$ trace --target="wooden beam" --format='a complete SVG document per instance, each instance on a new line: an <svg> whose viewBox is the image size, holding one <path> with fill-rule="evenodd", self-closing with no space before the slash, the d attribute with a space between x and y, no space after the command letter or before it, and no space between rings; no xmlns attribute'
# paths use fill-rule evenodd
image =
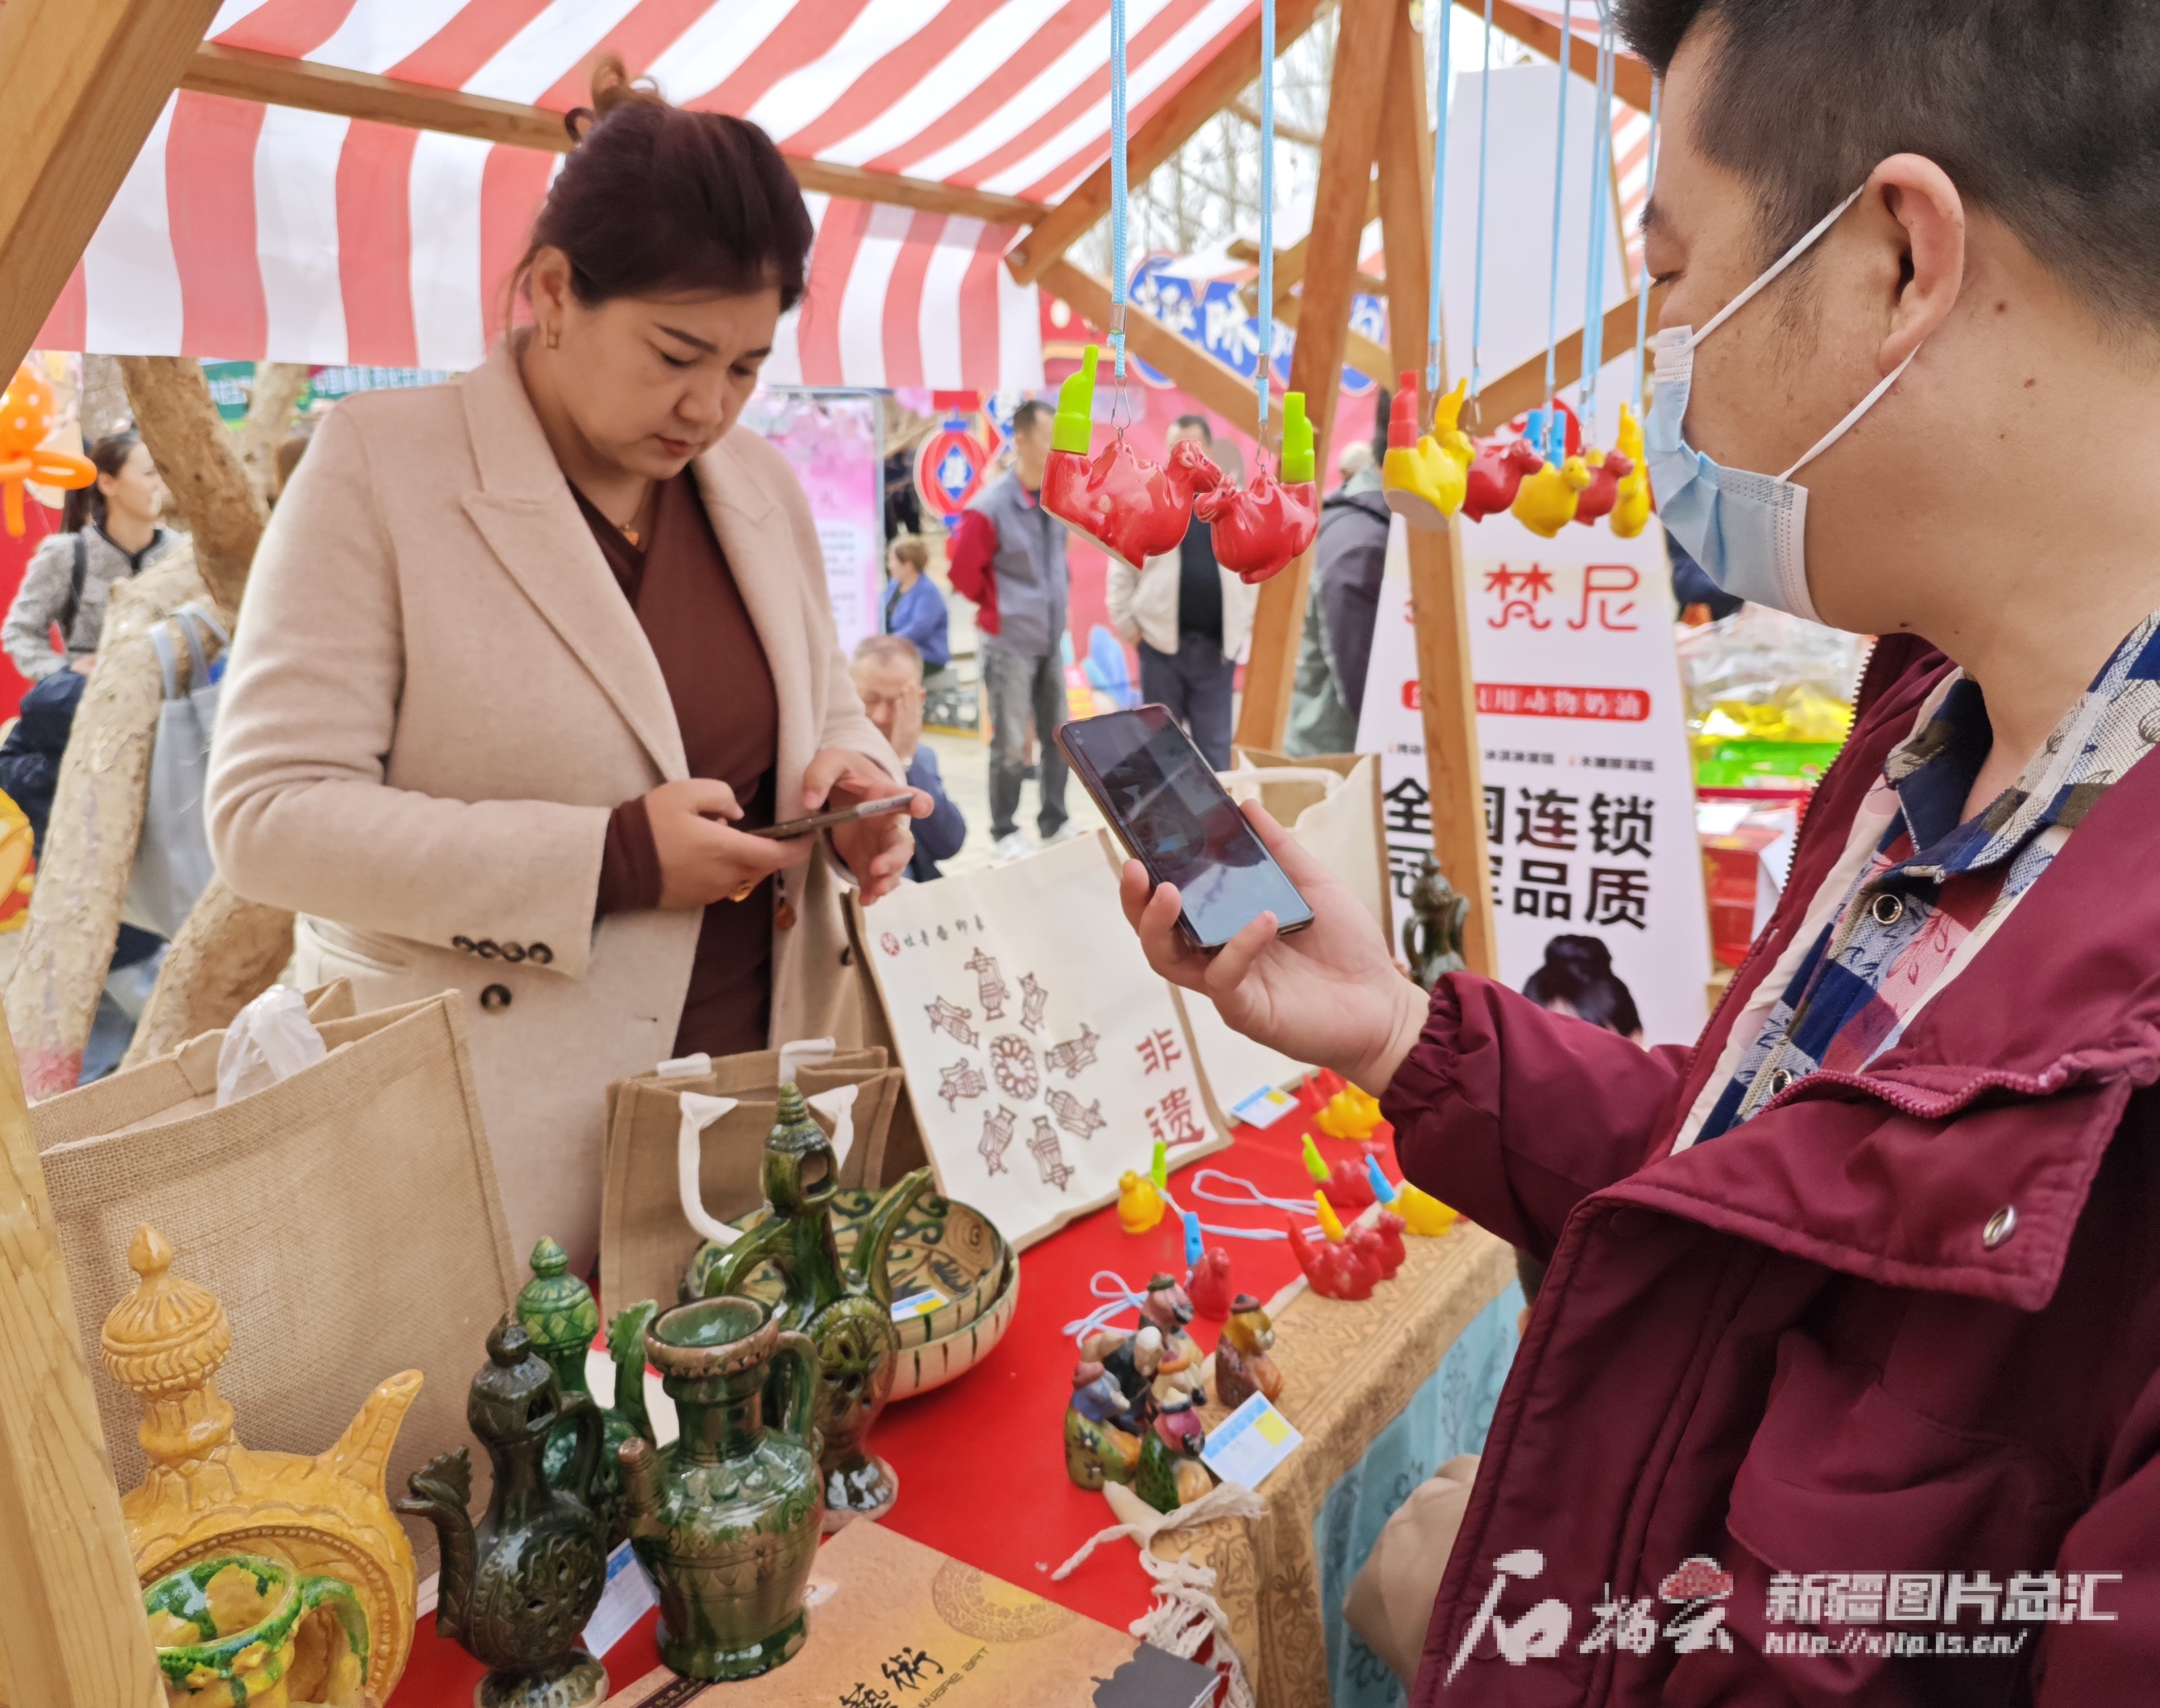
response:
<svg viewBox="0 0 2160 1708"><path fill-rule="evenodd" d="M1558 59L1560 29L1508 0L1492 0L1494 29L1535 50L1550 60ZM1653 75L1647 63L1623 51L1615 55L1614 94L1622 102L1647 115L1650 109ZM1595 80L1597 51L1595 43L1571 32L1568 48L1570 69L1586 80ZM1456 0L1456 4L1482 18L1486 0Z"/></svg>
<svg viewBox="0 0 2160 1708"><path fill-rule="evenodd" d="M548 152L567 153L572 145L561 114L549 110L249 49L204 44L188 65L180 86L193 91ZM1047 214L1047 205L1023 199L791 156L788 164L803 189L846 198L978 218L996 226L1028 226Z"/></svg>
<svg viewBox="0 0 2160 1708"><path fill-rule="evenodd" d="M19 0L0 7L0 382L14 371L67 281L150 130L195 46L216 12L218 0Z"/></svg>
<svg viewBox="0 0 2160 1708"><path fill-rule="evenodd" d="M1261 68L1260 21L1257 16L1214 59L1197 70L1127 140L1128 182L1140 184L1210 119L1259 77ZM1111 200L1111 166L1107 159L1005 255L1006 264L1016 283L1036 283L1066 250L1109 211ZM1277 47L1279 54L1305 33L1321 9L1325 0L1277 0Z"/></svg>
<svg viewBox="0 0 2160 1708"><path fill-rule="evenodd" d="M1464 954L1469 970L1493 977L1498 973L1497 942L1488 852L1462 521L1458 516L1443 532L1405 529L1434 855L1447 880L1470 902L1464 925ZM1423 43L1406 10L1399 14L1394 49L1388 59L1377 162L1394 371L1415 373L1421 394L1428 352L1433 143L1426 113ZM1433 398L1420 395L1420 420L1430 422ZM1446 384L1444 347L1440 365Z"/></svg>
<svg viewBox="0 0 2160 1708"><path fill-rule="evenodd" d="M1316 473L1331 469L1330 445L1373 163L1378 148L1382 103L1373 96L1383 83L1401 0L1342 0L1325 139L1321 150L1302 283L1303 326L1292 354L1290 390L1303 392L1314 432ZM1236 740L1243 746L1273 751L1281 749L1303 626L1311 556L1310 551L1262 586L1258 601Z"/></svg>
<svg viewBox="0 0 2160 1708"><path fill-rule="evenodd" d="M1482 387L1473 419L1466 417L1465 427L1487 435L1528 410L1542 407L1545 395L1545 354L1540 350L1512 370ZM1606 313L1603 329L1604 352L1608 361L1635 347L1638 299L1632 296ZM1565 388L1581 377L1582 334L1580 329L1565 336L1555 347L1555 388ZM1647 324L1653 331L1657 326L1664 288L1653 288ZM1642 399L1629 399L1640 418L1643 407Z"/></svg>
<svg viewBox="0 0 2160 1708"><path fill-rule="evenodd" d="M1249 427L1255 415L1256 393L1252 382L1165 326L1145 310L1129 304L1126 319L1128 351L1167 376L1185 392L1231 423ZM1068 304L1085 321L1098 328L1107 328L1112 315L1111 290L1109 283L1062 258L1045 271L1040 285Z"/></svg>
<svg viewBox="0 0 2160 1708"><path fill-rule="evenodd" d="M1275 287L1279 319L1282 304L1288 300L1304 276L1308 237L1278 252L1275 262ZM1375 182L1368 186L1365 224L1368 225L1380 217L1379 186ZM1258 246L1244 239L1229 245L1228 252L1240 258L1257 261Z"/></svg>

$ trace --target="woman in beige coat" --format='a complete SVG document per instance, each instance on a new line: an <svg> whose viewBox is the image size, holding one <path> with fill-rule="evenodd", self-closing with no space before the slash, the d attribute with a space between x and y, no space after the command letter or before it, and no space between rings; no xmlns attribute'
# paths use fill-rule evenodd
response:
<svg viewBox="0 0 2160 1708"><path fill-rule="evenodd" d="M503 1199L519 1250L551 1233L583 1269L596 1249L605 1087L691 1049L719 1053L859 1029L861 994L848 958L839 890L852 881L869 901L894 886L912 850L901 813L781 842L745 833L820 808L905 793L904 769L863 712L837 642L814 522L785 459L736 422L782 312L801 297L811 226L791 174L761 132L733 117L678 112L628 86L615 65L595 80L600 108L549 193L521 278L537 322L453 385L354 397L325 418L270 525L254 567L221 707L207 807L220 871L241 896L296 911L301 981L351 978L363 1009L460 990Z"/></svg>

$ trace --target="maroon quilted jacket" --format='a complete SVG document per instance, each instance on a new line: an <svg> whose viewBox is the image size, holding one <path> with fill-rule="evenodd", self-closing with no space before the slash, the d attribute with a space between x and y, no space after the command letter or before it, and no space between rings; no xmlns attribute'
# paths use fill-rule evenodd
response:
<svg viewBox="0 0 2160 1708"><path fill-rule="evenodd" d="M1442 981L1424 1036L1383 1099L1406 1176L1552 1266L1503 1394L1435 1612L1414 1704L2119 1704L2160 1696L2160 881L2147 862L2160 843L2160 764L2144 762L2111 789L1979 956L1866 1072L1804 1077L1741 1127L1675 1155L1669 1147L1748 993L1780 954L1844 842L1856 805L1947 662L1902 637L1877 649L1851 743L1818 792L1783 903L1695 1050L1639 1048L1467 974Z"/></svg>

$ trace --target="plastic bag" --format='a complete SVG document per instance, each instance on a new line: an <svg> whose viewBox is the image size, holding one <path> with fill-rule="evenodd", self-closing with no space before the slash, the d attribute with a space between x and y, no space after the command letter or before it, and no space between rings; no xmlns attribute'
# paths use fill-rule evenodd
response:
<svg viewBox="0 0 2160 1708"><path fill-rule="evenodd" d="M289 986L275 985L247 1004L225 1033L218 1063L216 1103L220 1108L268 1087L325 1059L328 1052L322 1037L309 1018L303 993Z"/></svg>

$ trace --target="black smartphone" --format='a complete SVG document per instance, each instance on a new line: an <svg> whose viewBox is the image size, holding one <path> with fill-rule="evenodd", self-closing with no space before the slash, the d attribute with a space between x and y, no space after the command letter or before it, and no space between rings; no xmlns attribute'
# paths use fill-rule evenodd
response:
<svg viewBox="0 0 2160 1708"><path fill-rule="evenodd" d="M906 810L912 804L912 791L875 800L868 801L844 808L826 812L760 829L747 831L745 834L785 841L835 825Z"/></svg>
<svg viewBox="0 0 2160 1708"><path fill-rule="evenodd" d="M1064 724L1056 732L1056 741L1131 855L1145 864L1153 882L1176 884L1183 906L1179 927L1189 942L1206 951L1221 947L1260 913L1272 911L1285 934L1311 923L1312 911L1283 872L1192 741L1164 706L1152 704Z"/></svg>

